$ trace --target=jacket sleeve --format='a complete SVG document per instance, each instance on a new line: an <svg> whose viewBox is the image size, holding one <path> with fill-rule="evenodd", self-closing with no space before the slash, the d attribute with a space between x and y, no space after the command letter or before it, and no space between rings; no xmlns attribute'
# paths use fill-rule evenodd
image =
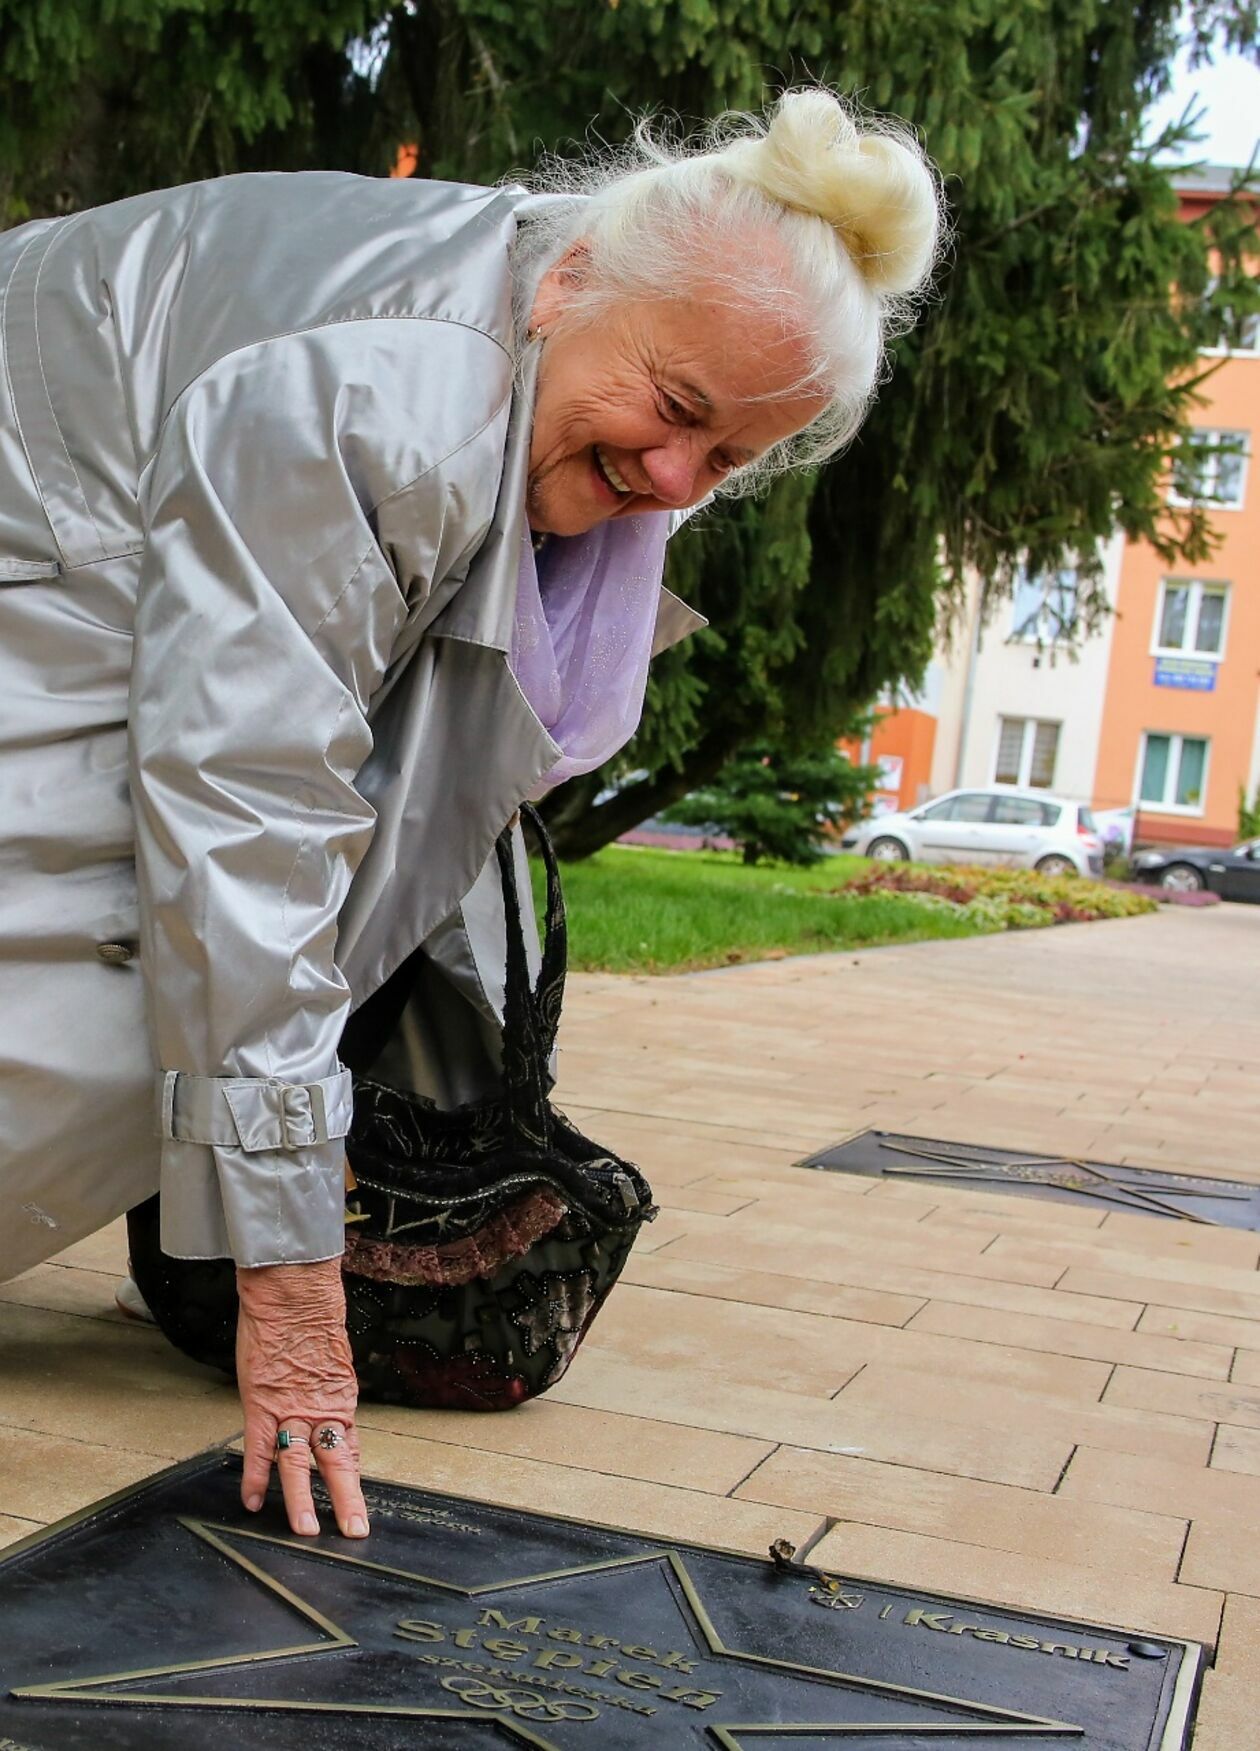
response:
<svg viewBox="0 0 1260 1751"><path fill-rule="evenodd" d="M246 1266L337 1257L344 1246L344 1139L350 1120L349 1078L336 1054L350 999L336 960L337 917L375 821L353 782L372 745L367 711L402 626L455 588L489 525L497 495L511 384L510 361L491 338L449 323L388 319L346 323L261 343L219 361L176 400L141 488L147 535L137 608L130 718L143 965L157 1065L164 1248L179 1257L231 1256Z"/></svg>

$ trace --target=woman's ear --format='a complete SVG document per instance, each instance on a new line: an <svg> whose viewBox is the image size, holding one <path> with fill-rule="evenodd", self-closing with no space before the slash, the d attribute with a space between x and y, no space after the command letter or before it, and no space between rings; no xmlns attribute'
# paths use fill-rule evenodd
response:
<svg viewBox="0 0 1260 1751"><path fill-rule="evenodd" d="M540 282L531 311L529 329L530 337L541 337L561 318L576 296L589 285L591 277L590 248L583 239L571 245L547 271Z"/></svg>

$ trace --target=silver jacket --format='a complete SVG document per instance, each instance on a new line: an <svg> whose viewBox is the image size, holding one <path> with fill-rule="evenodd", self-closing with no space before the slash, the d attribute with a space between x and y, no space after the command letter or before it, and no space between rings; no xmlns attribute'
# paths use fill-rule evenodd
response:
<svg viewBox="0 0 1260 1751"><path fill-rule="evenodd" d="M252 1265L333 1257L342 1250L344 1145L351 1095L336 1049L347 1014L423 941L438 989L460 993L463 1015L411 1017L412 1058L439 1099L477 1092L460 1046L486 1034L501 1001L502 920L487 862L495 837L558 754L508 668L532 401L531 359L514 371L508 247L531 197L512 191L316 173L235 177L144 196L0 235L0 1279L23 1270L161 1188L167 1250ZM689 629L693 617L669 599L658 627L658 647Z"/></svg>

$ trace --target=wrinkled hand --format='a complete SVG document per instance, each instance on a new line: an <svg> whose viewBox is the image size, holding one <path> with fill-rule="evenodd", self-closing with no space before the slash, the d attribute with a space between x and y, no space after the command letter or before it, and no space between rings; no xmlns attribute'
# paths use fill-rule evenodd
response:
<svg viewBox="0 0 1260 1751"><path fill-rule="evenodd" d="M279 1471L288 1519L294 1533L311 1535L319 1532L311 1490L311 1458L315 1460L329 1494L340 1532L358 1538L368 1535L367 1513L359 1481L359 1445L354 1423L357 1400L357 1382L345 1326L345 1303L339 1260L316 1263L237 1269L240 1304L236 1354L238 1381L245 1415L242 1499L246 1508L256 1512L262 1505L274 1460ZM328 1424L345 1438L327 1449L315 1437ZM276 1456L276 1435L283 1426L295 1440L293 1445Z"/></svg>

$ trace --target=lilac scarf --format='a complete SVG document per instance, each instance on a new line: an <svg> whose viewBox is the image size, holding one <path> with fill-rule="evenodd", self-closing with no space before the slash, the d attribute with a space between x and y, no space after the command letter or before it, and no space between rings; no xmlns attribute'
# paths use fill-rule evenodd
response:
<svg viewBox="0 0 1260 1751"><path fill-rule="evenodd" d="M540 792L598 767L631 738L641 715L660 593L669 515L662 513L613 519L578 537L552 538L536 561L528 528L524 532L519 570L516 615L510 659L511 668L529 704L563 754L541 782Z"/></svg>

